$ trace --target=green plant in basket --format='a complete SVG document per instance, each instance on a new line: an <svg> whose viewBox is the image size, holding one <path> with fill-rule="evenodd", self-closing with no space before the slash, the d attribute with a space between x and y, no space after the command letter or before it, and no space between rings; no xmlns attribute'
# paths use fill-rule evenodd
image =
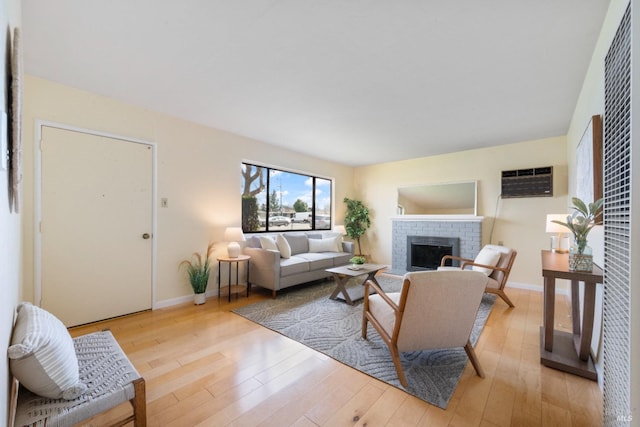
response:
<svg viewBox="0 0 640 427"><path fill-rule="evenodd" d="M214 244L210 243L207 248L206 255L204 256L197 252L193 253L191 259L183 260L179 265L179 267L185 267L194 293L198 294L202 294L206 292L206 290L209 278L211 265L210 259L214 251Z"/></svg>
<svg viewBox="0 0 640 427"><path fill-rule="evenodd" d="M362 256L355 256L350 259L351 264L360 265L365 263L366 262L366 258Z"/></svg>

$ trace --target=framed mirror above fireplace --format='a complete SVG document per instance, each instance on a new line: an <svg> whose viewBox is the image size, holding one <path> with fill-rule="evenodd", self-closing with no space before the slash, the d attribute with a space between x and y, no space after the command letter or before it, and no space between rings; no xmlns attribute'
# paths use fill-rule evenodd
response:
<svg viewBox="0 0 640 427"><path fill-rule="evenodd" d="M439 183L400 187L397 189L397 215L477 215L477 181L465 181L463 182Z"/></svg>

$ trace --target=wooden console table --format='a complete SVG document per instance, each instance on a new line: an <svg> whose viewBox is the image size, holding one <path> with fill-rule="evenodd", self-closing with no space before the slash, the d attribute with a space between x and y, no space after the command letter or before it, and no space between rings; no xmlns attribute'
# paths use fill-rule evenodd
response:
<svg viewBox="0 0 640 427"><path fill-rule="evenodd" d="M540 360L543 365L587 378L593 380L597 380L597 374L590 356L591 339L593 331L596 284L603 283L603 270L594 264L592 272L572 271L568 269L568 254L560 254L545 250L542 254L542 274L544 278L544 311L543 326L541 330L541 353ZM555 286L556 279L565 279L571 281L571 304L573 329L572 333L554 330ZM580 320L580 312L579 285L580 281L584 282L584 292L582 316L582 324Z"/></svg>

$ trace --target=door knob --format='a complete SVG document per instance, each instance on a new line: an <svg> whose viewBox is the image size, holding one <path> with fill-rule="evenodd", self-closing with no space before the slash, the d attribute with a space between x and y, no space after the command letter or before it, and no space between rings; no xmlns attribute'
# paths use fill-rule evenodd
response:
<svg viewBox="0 0 640 427"><path fill-rule="evenodd" d="M150 238L150 234L148 233L144 233L142 236L143 239L148 239Z"/></svg>

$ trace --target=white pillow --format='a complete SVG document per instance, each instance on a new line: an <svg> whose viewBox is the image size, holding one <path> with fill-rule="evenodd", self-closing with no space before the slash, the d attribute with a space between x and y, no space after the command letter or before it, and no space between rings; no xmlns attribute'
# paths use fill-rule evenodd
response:
<svg viewBox="0 0 640 427"><path fill-rule="evenodd" d="M276 241L272 238L267 236L259 236L260 243L262 248L264 249L273 250L279 251Z"/></svg>
<svg viewBox="0 0 640 427"><path fill-rule="evenodd" d="M500 253L490 248L485 247L479 252L474 261L476 263L491 266L496 266L500 258ZM472 266L472 270L481 272L488 276L495 270L488 268L476 266Z"/></svg>
<svg viewBox="0 0 640 427"><path fill-rule="evenodd" d="M309 252L341 252L341 246L342 236L336 236L336 237L321 239L309 239Z"/></svg>
<svg viewBox="0 0 640 427"><path fill-rule="evenodd" d="M18 315L13 331L11 345L8 349L8 354L11 372L23 386L38 395L54 399L62 398L68 400L72 400L83 394L87 388L85 384L80 381L78 363L72 338L64 325L52 314L27 302L23 302L18 307Z"/></svg>
<svg viewBox="0 0 640 427"><path fill-rule="evenodd" d="M279 234L276 240L278 249L280 252L282 258L290 258L291 256L291 248L288 242L282 234Z"/></svg>
<svg viewBox="0 0 640 427"><path fill-rule="evenodd" d="M342 246L343 240L343 236L340 234L337 235L331 238L334 242L335 246L335 251L338 252L343 252L343 248Z"/></svg>

